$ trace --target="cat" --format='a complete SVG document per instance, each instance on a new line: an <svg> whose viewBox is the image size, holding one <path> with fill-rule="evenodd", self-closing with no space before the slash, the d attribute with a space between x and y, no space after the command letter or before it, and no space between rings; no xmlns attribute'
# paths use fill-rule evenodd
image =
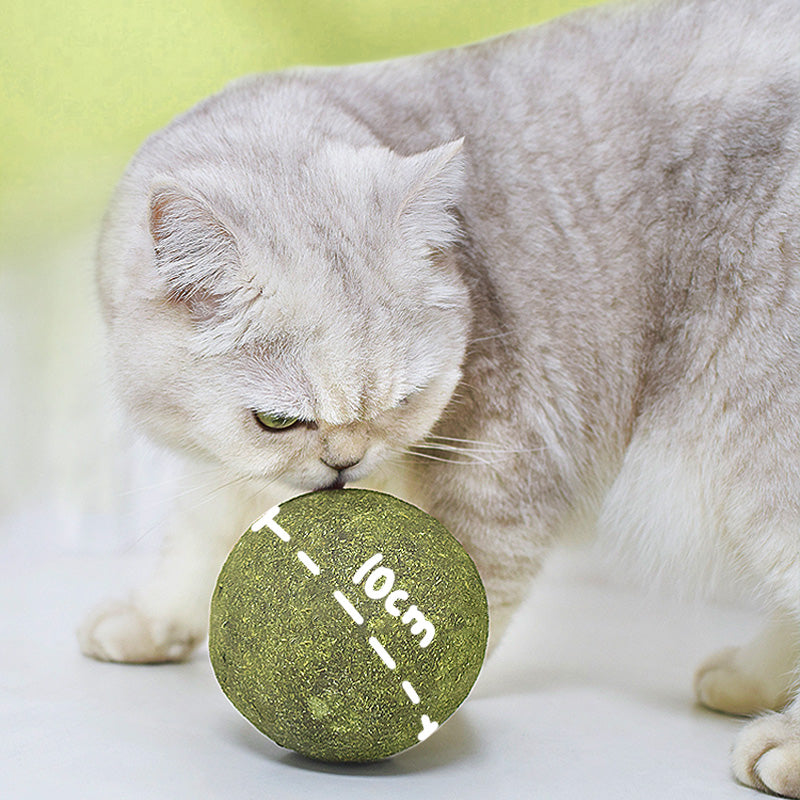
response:
<svg viewBox="0 0 800 800"><path fill-rule="evenodd" d="M184 114L144 143L120 182L105 219L99 246L99 288L116 386L133 419L161 441L219 466L226 477L211 502L177 512L155 577L127 600L99 607L79 630L83 652L100 659L135 662L183 660L204 637L208 600L218 568L235 539L266 506L265 496L334 487L370 479L435 514L471 552L487 588L495 644L550 549L581 519L654 572L691 570L701 584L727 569L762 598L773 621L754 642L713 655L697 672L694 691L705 706L754 717L739 734L731 759L736 779L758 789L800 799L800 701L797 697L800 617L800 6L795 0L664 0L596 8L471 46L375 64L299 69L241 79Z"/></svg>

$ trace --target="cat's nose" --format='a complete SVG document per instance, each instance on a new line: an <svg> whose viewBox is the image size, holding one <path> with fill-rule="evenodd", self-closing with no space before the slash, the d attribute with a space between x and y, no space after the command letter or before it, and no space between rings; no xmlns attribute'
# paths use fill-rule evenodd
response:
<svg viewBox="0 0 800 800"><path fill-rule="evenodd" d="M368 448L369 443L367 434L363 426L353 425L336 426L321 424L319 430L321 448L318 456L324 464L340 473L354 466L363 460Z"/></svg>
<svg viewBox="0 0 800 800"><path fill-rule="evenodd" d="M352 467L356 466L360 461L360 459L353 460L345 462L343 461L341 462L337 461L333 462L325 460L323 457L322 461L325 465L337 471L341 472Z"/></svg>

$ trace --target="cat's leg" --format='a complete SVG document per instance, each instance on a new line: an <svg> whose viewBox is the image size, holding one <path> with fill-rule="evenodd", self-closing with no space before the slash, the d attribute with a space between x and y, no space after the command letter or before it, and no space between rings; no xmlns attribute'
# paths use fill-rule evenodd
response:
<svg viewBox="0 0 800 800"><path fill-rule="evenodd" d="M726 648L708 659L699 669L695 678L695 690L699 701L708 707L728 713L749 715L764 711L781 712L765 714L748 723L737 738L732 756L734 774L739 781L754 788L793 798L800 798L800 699L791 700L798 687L800 656L800 622L787 615L776 619L767 629L745 646Z"/></svg>
<svg viewBox="0 0 800 800"><path fill-rule="evenodd" d="M782 713L770 713L757 718L746 725L738 737L734 746L732 759L734 774L739 781L754 788L790 798L800 798L800 696L796 698Z"/></svg>
<svg viewBox="0 0 800 800"><path fill-rule="evenodd" d="M730 647L718 652L705 661L696 672L694 686L698 701L709 708L734 715L749 715L768 710L778 711L789 703L796 680L796 667L800 659L800 639L795 621L788 616L782 616L773 620L767 628L751 642L741 647Z"/></svg>
<svg viewBox="0 0 800 800"><path fill-rule="evenodd" d="M540 571L548 548L531 546L531 528L527 526L501 528L495 527L493 533L504 541L521 545L500 552L473 546L465 539L469 553L478 568L486 591L490 623L488 651L491 655L506 636L507 630L515 612L528 594L535 578Z"/></svg>
<svg viewBox="0 0 800 800"><path fill-rule="evenodd" d="M541 513L537 516L534 503L524 508L502 503L503 492L486 490L491 479L487 477L482 481L482 490L469 491L471 480L454 469L460 491L449 495L442 490L447 487L448 470L440 470L432 482L440 492L432 498L429 485L427 492L419 490L409 498L438 518L464 547L476 566L486 591L490 623L488 649L491 654L501 641L516 610L528 594L534 579L539 572L554 540L554 526L546 524L553 512L544 503L540 504ZM468 476L480 480L480 475Z"/></svg>
<svg viewBox="0 0 800 800"><path fill-rule="evenodd" d="M769 666L770 675L765 673L757 678L751 678L759 687L765 701L772 701L772 708L784 710L768 713L757 717L746 725L737 738L732 752L732 766L736 778L745 785L782 796L800 799L800 670L800 615L788 616L728 662L747 670L749 677L753 675L755 668ZM735 679L727 676L721 679L732 684ZM760 645L766 651L759 654L756 648Z"/></svg>
<svg viewBox="0 0 800 800"><path fill-rule="evenodd" d="M77 632L82 653L100 660L136 663L153 663L185 660L207 635L209 603L216 577L230 549L248 525L277 498L260 494L254 486L235 483L212 492L208 500L175 509L155 571L145 584L133 591L127 599L105 602L91 612Z"/></svg>

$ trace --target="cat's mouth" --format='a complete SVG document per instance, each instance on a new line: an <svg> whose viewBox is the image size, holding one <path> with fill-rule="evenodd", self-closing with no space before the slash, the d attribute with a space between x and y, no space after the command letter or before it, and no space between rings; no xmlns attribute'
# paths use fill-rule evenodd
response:
<svg viewBox="0 0 800 800"><path fill-rule="evenodd" d="M328 485L320 487L314 490L315 492L320 491L327 491L341 489L345 488L346 480L340 475L334 482Z"/></svg>

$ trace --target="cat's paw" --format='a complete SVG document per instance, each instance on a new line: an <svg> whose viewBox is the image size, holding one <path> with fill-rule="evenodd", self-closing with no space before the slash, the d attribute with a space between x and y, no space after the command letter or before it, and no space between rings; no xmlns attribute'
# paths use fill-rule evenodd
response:
<svg viewBox="0 0 800 800"><path fill-rule="evenodd" d="M733 752L733 771L739 781L748 786L785 797L800 799L800 723L784 713L768 715L757 719L745 726L735 744Z"/></svg>
<svg viewBox="0 0 800 800"><path fill-rule="evenodd" d="M779 710L787 702L788 697L783 690L783 684L747 670L738 657L741 651L740 647L730 647L716 653L704 662L695 673L694 686L696 697L700 703L711 709L734 715L750 715L767 710Z"/></svg>
<svg viewBox="0 0 800 800"><path fill-rule="evenodd" d="M80 627L77 633L80 648L85 655L103 661L131 663L159 663L186 660L205 635L201 632L194 631L178 624L150 617L132 603L110 602L95 609Z"/></svg>

